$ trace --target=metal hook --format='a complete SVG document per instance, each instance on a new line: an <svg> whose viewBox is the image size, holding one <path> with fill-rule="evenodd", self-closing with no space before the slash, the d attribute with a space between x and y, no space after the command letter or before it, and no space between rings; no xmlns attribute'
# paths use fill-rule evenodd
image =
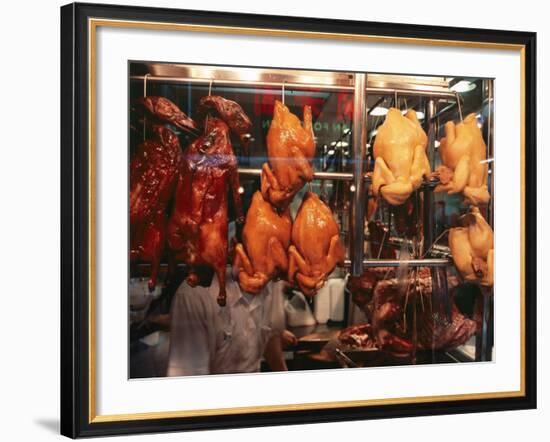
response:
<svg viewBox="0 0 550 442"><path fill-rule="evenodd" d="M143 96L146 97L147 95L147 78L151 75L148 73L144 75L144 81L143 92Z"/></svg>
<svg viewBox="0 0 550 442"><path fill-rule="evenodd" d="M143 93L143 97L146 97L147 95L147 79L150 74L148 73L144 75ZM145 114L143 117L143 138L144 142L146 138L146 132L147 118Z"/></svg>
<svg viewBox="0 0 550 442"><path fill-rule="evenodd" d="M208 96L211 96L212 87L213 83L213 81L214 80L210 79L209 84Z"/></svg>
<svg viewBox="0 0 550 442"><path fill-rule="evenodd" d="M283 81L282 86L282 104L285 105L285 81Z"/></svg>
<svg viewBox="0 0 550 442"><path fill-rule="evenodd" d="M398 97L396 89L394 92L394 106L397 110L398 108Z"/></svg>
<svg viewBox="0 0 550 442"><path fill-rule="evenodd" d="M461 109L460 97L458 92L455 93L456 97L457 103L460 119L462 123L463 122L462 107Z"/></svg>

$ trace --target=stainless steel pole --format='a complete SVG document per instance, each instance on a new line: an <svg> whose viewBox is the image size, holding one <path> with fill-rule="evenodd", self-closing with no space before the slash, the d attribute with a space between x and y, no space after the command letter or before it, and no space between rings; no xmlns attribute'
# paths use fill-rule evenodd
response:
<svg viewBox="0 0 550 442"><path fill-rule="evenodd" d="M364 175L364 164L366 156L367 123L366 118L366 92L367 74L358 72L355 76L354 106L353 121L353 142L352 146L353 158L353 180L354 192L351 204L351 227L350 225L351 239L350 247L352 266L352 276L360 276L363 271L364 235L365 202L366 190Z"/></svg>
<svg viewBox="0 0 550 442"><path fill-rule="evenodd" d="M492 228L493 227L494 219L494 181L495 177L494 144L493 126L494 122L493 90L494 84L493 79L484 80L486 84L487 106L487 158L493 160L488 162L489 180L489 191L491 196L491 200L488 209L488 221Z"/></svg>
<svg viewBox="0 0 550 442"><path fill-rule="evenodd" d="M433 187L429 186L423 188L423 240L422 255L424 256L431 247L435 236L435 216ZM436 107L435 100L431 99L428 102L426 107L428 127L428 140L427 153L432 171L435 169L435 128L436 122L434 118L433 118L436 112Z"/></svg>

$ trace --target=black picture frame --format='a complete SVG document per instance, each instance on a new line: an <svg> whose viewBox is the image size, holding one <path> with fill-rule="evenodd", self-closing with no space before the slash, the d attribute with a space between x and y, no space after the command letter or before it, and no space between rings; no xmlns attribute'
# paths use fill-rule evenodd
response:
<svg viewBox="0 0 550 442"><path fill-rule="evenodd" d="M90 436L226 428L433 415L536 408L536 208L536 33L526 32L351 21L198 11L158 8L86 4L75 3L61 7L61 303L61 434L72 438ZM94 421L90 417L89 322L89 261L90 245L88 240L89 216L89 161L87 149L89 137L88 18L98 18L167 23L183 23L203 25L366 35L520 45L524 53L524 143L525 147L524 216L525 247L524 260L525 321L524 362L524 396L402 404L328 408L317 410L297 410L191 417L169 417L133 420Z"/></svg>

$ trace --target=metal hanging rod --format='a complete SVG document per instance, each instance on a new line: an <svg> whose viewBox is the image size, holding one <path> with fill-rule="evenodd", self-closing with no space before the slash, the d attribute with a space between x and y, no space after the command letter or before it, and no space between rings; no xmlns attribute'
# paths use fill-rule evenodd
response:
<svg viewBox="0 0 550 442"><path fill-rule="evenodd" d="M314 179L323 180L354 181L354 174L350 172L334 172L314 171ZM238 172L241 176L250 177L256 177L261 176L262 169L248 168L239 168ZM435 179L430 180L422 182L421 188L432 188L439 184L439 180ZM366 183L371 183L371 178L368 174L364 174L364 179Z"/></svg>
<svg viewBox="0 0 550 442"><path fill-rule="evenodd" d="M334 91L354 91L354 85L335 85L308 83L269 81L237 80L231 79L215 80L216 86L243 86L270 87L280 89L284 83L285 89L294 89L309 90L307 89ZM393 95L396 93L400 95L429 97L438 98L448 98L455 99L455 93L451 91L438 91L418 89L400 89L381 87L366 87L366 92L381 95ZM147 75L147 81L160 82L208 84L211 79L184 77L158 76ZM146 76L138 75L133 75L129 79L139 81L143 81Z"/></svg>
<svg viewBox="0 0 550 442"><path fill-rule="evenodd" d="M452 259L442 258L426 258L424 259L411 259L407 260L391 259L363 259L363 267L366 268L389 267L410 266L408 267L443 267L453 265ZM343 267L346 268L351 268L351 260L345 259ZM145 268L150 267L150 263L137 263L138 267ZM183 268L186 264L180 262L176 265ZM167 268L167 263L161 263L162 268Z"/></svg>
<svg viewBox="0 0 550 442"><path fill-rule="evenodd" d="M418 267L445 267L453 264L450 259L442 258L432 258L428 259L412 259L408 260L390 259L363 259L363 267L371 268L382 267L397 267L401 266ZM351 260L347 259L344 262L344 267L351 267Z"/></svg>
<svg viewBox="0 0 550 442"><path fill-rule="evenodd" d="M342 172L314 172L314 178L324 180L336 180L351 181L354 177L352 173ZM253 177L260 176L262 169L243 168L239 168L238 171L241 176L249 176ZM370 179L370 178L365 175L365 179Z"/></svg>

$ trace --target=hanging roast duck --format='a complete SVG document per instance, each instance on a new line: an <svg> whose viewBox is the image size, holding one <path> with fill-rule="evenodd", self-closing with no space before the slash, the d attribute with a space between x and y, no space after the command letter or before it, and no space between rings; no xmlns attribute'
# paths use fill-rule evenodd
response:
<svg viewBox="0 0 550 442"><path fill-rule="evenodd" d="M130 262L147 262L151 264L151 271L148 285L151 292L155 287L161 258L165 245L165 241L167 217L166 210L174 191L177 175L182 162L182 153L177 136L170 129L156 124L153 128L153 138L145 141L139 147L130 164Z"/></svg>
<svg viewBox="0 0 550 442"><path fill-rule="evenodd" d="M173 211L168 227L168 241L176 261L183 261L189 268L187 281L192 287L200 282L199 272L205 267L213 269L217 275L219 284L218 303L223 306L226 302L225 281L228 250L228 194L231 193L236 214L236 222L241 225L244 221L239 186L237 163L231 144L228 125L219 118L209 117L205 125L205 132L185 150L177 184Z"/></svg>

